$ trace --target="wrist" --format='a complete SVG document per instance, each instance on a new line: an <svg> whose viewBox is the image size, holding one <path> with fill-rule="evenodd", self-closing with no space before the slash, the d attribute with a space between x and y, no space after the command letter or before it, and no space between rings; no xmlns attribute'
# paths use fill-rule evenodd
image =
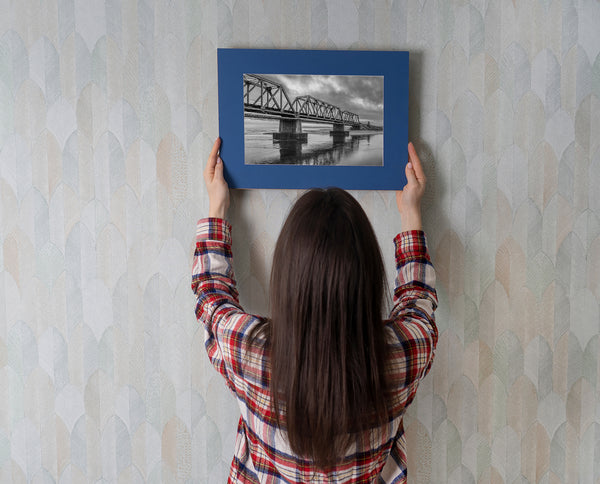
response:
<svg viewBox="0 0 600 484"><path fill-rule="evenodd" d="M402 231L421 230L423 229L421 216L420 211L418 212L401 213L401 227Z"/></svg>
<svg viewBox="0 0 600 484"><path fill-rule="evenodd" d="M226 209L223 207L218 207L212 208L214 207L209 207L208 217L212 218L216 218L225 219L226 217Z"/></svg>

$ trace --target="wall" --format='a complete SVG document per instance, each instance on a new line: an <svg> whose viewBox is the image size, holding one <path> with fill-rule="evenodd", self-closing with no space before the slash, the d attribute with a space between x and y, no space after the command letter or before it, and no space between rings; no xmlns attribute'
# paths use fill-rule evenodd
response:
<svg viewBox="0 0 600 484"><path fill-rule="evenodd" d="M217 130L216 47L407 49L411 50L410 138L417 143L430 179L425 215L432 256L439 274L439 344L435 364L406 417L412 482L600 482L600 275L600 3L596 0L441 1L207 0L198 1L0 0L0 393L0 482L225 482L234 442L238 409L206 358L189 288L195 221L208 211L201 171ZM244 304L252 311L264 311L271 252L280 226L296 191L234 192L231 216L234 226L236 269ZM390 238L400 226L392 192L355 192L375 225L389 266L392 262Z"/></svg>

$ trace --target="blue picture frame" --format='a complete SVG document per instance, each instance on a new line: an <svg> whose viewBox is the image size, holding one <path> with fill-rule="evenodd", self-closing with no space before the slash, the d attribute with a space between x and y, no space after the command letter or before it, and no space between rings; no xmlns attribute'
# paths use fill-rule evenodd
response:
<svg viewBox="0 0 600 484"><path fill-rule="evenodd" d="M225 165L225 176L231 188L280 189L301 189L336 186L344 189L361 190L399 190L406 184L404 168L407 161L409 52L403 51L348 51L312 50L236 49L218 49L219 134L222 139L221 156ZM248 73L365 76L382 76L384 85L383 166L352 166L262 165L244 164L244 114L243 75Z"/></svg>

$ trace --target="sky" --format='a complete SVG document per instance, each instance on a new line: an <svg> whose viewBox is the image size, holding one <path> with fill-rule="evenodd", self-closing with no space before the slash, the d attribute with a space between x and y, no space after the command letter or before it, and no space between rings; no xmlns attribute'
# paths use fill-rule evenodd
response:
<svg viewBox="0 0 600 484"><path fill-rule="evenodd" d="M258 74L261 76L283 85L291 101L298 96L309 95L339 107L343 110L358 114L362 122L368 121L383 126L383 76L351 76L329 75L308 75Z"/></svg>

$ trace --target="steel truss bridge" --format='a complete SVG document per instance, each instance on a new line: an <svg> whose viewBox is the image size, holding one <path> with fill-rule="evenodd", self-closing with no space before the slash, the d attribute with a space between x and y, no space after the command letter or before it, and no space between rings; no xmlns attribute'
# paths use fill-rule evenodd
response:
<svg viewBox="0 0 600 484"><path fill-rule="evenodd" d="M253 74L243 74L244 86L244 115L248 117L290 119L304 120L312 122L334 124L334 129L340 125L349 125L356 129L364 129L381 130L381 127L361 122L357 114L342 109L336 106L308 95L300 96L291 101L282 85L260 76Z"/></svg>

